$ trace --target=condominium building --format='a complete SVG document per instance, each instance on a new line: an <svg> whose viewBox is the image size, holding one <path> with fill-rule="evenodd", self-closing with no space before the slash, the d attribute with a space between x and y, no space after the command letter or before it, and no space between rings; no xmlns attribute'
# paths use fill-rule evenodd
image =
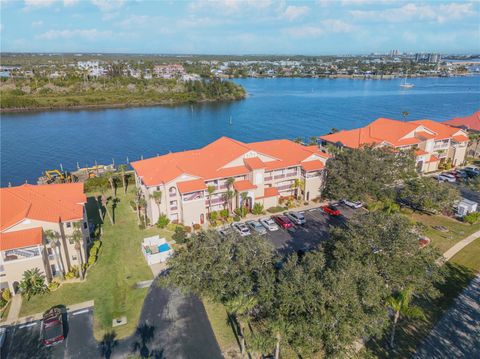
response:
<svg viewBox="0 0 480 359"><path fill-rule="evenodd" d="M190 225L196 224L205 225L207 213L229 207L233 210L241 206L251 210L255 203L261 203L265 209L278 205L280 198L296 194L306 201L319 197L323 186L324 168L329 155L319 150L317 146L304 146L288 140L276 140L252 143L244 143L227 137L223 137L200 149L169 154L131 163L135 171L136 185L143 193L147 203L147 212L151 222L155 223L161 213L167 215L170 220ZM152 194L157 191L161 191L161 201L155 201ZM231 191L235 197L227 201L224 194ZM234 181L229 191L228 181L231 177Z"/></svg>
<svg viewBox="0 0 480 359"><path fill-rule="evenodd" d="M468 136L465 130L429 120L421 120L406 122L384 118L379 118L365 127L328 134L320 137L321 145L331 144L340 147L359 148L366 145L375 147L388 146L403 150L410 149L415 149L417 171L422 172L430 172L438 170L440 162L450 162L454 166L461 165L465 160L466 151L468 142Z"/></svg>
<svg viewBox="0 0 480 359"><path fill-rule="evenodd" d="M480 135L480 110L469 116L461 118L454 118L443 123L454 127L461 128L470 133L476 135ZM480 157L480 138L475 137L475 139L469 142L469 145L467 151L467 156Z"/></svg>
<svg viewBox="0 0 480 359"><path fill-rule="evenodd" d="M61 273L67 273L72 266L78 266L86 261L86 246L89 239L89 227L85 207L86 199L82 183L73 183L69 184L33 185L26 184L16 187L0 188L0 195L1 212L0 221L0 289L9 288L15 295L24 272L28 270L38 268L48 282ZM75 248L75 244L71 237L76 227L82 231L82 238L79 251ZM50 230L58 234L54 244L47 240L46 231Z"/></svg>

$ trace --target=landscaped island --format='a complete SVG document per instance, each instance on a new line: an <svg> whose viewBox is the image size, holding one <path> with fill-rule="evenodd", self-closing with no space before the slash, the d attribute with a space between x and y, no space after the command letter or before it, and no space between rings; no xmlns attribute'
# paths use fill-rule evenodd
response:
<svg viewBox="0 0 480 359"><path fill-rule="evenodd" d="M176 79L141 79L121 77L91 79L76 77L71 77L51 79L46 77L18 78L3 79L0 88L0 108L2 112L12 112L59 109L125 107L163 105L176 105L180 104L237 100L245 98L246 92L241 86L229 81L215 79L203 80L183 81Z"/></svg>

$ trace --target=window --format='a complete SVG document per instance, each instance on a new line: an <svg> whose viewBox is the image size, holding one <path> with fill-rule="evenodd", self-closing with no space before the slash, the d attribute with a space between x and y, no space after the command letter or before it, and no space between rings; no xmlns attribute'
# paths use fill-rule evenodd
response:
<svg viewBox="0 0 480 359"><path fill-rule="evenodd" d="M173 187L173 186L169 188L169 195L171 196L175 196L177 193L176 187Z"/></svg>
<svg viewBox="0 0 480 359"><path fill-rule="evenodd" d="M72 260L76 261L77 260L77 256L75 254L73 257L72 255Z"/></svg>
<svg viewBox="0 0 480 359"><path fill-rule="evenodd" d="M74 243L73 239L71 238L73 237L69 237L69 243L73 245Z"/></svg>
<svg viewBox="0 0 480 359"><path fill-rule="evenodd" d="M157 186L156 189L158 191L160 191L160 186Z"/></svg>
<svg viewBox="0 0 480 359"><path fill-rule="evenodd" d="M66 222L66 226L67 228L71 228L71 223L70 222Z"/></svg>
<svg viewBox="0 0 480 359"><path fill-rule="evenodd" d="M87 227L87 222L84 222L83 224L83 228L86 229L87 229L88 225Z"/></svg>

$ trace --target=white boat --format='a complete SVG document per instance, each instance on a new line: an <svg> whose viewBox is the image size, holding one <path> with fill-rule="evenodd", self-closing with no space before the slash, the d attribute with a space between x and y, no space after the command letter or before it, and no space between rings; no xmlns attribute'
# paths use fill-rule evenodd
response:
<svg viewBox="0 0 480 359"><path fill-rule="evenodd" d="M414 84L410 83L407 82L407 78L405 77L400 85L400 87L405 88L413 88L414 86Z"/></svg>

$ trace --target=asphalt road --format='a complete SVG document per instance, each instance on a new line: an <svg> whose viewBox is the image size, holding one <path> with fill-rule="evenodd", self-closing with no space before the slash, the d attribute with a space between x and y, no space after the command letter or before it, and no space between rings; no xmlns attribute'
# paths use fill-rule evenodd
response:
<svg viewBox="0 0 480 359"><path fill-rule="evenodd" d="M202 303L196 297L183 295L177 291L164 289L152 286L144 303L138 328L137 333L128 338L116 341L115 334L105 337L104 343L98 343L93 336L93 308L78 311L66 314L67 318L66 338L64 342L53 347L47 348L40 342L40 321L33 322L8 328L7 338L2 349L1 358L29 359L34 358L125 358L136 353L142 357L161 358L209 358L223 358L215 338Z"/></svg>
<svg viewBox="0 0 480 359"><path fill-rule="evenodd" d="M288 230L280 229L277 231L267 233L266 237L275 247L280 254L286 255L293 252L304 251L310 250L316 247L323 241L329 239L330 226L340 226L345 225L346 221L356 213L366 211L363 209L353 209L344 205L339 204L335 206L341 211L342 215L338 217L333 217L325 213L319 208L308 210L304 212L306 223L305 225L300 225Z"/></svg>
<svg viewBox="0 0 480 359"><path fill-rule="evenodd" d="M480 358L480 274L471 283L455 301L455 302L449 310L436 325L425 341L417 350L413 358L416 359L428 359L433 358L442 359L463 358L467 359Z"/></svg>

